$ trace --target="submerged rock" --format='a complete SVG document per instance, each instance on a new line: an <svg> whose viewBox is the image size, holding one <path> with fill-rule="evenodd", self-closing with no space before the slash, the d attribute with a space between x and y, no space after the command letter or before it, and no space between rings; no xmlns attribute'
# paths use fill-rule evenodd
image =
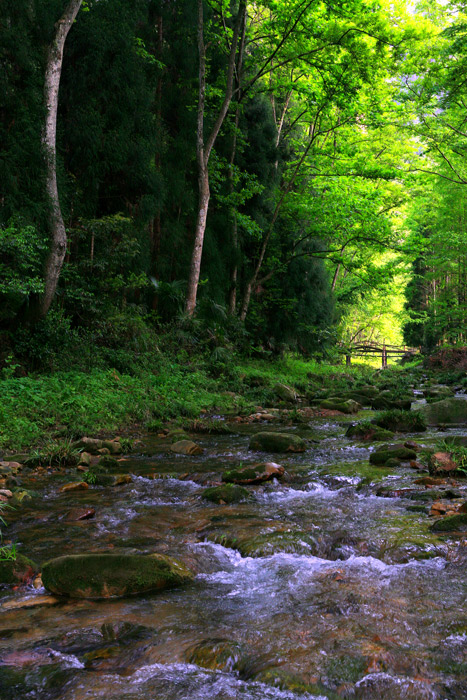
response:
<svg viewBox="0 0 467 700"><path fill-rule="evenodd" d="M227 483L244 484L257 484L275 478L280 478L284 473L284 467L272 462L266 462L264 463L256 464L249 466L241 467L227 471L223 475L221 480Z"/></svg>
<svg viewBox="0 0 467 700"><path fill-rule="evenodd" d="M225 484L224 486L212 487L205 489L201 495L205 499L215 503L226 503L224 504L238 503L247 500L251 498L250 494L247 489L235 484Z"/></svg>
<svg viewBox="0 0 467 700"><path fill-rule="evenodd" d="M306 442L298 436L288 433L264 432L259 432L250 439L249 449L261 451L282 453L287 452L304 452L306 449Z"/></svg>
<svg viewBox="0 0 467 700"><path fill-rule="evenodd" d="M180 562L168 556L157 554L147 556L141 555L113 554L83 554L81 555L67 555L53 559L44 564L42 571L42 579L44 587L53 593L74 598L99 599L125 596L171 588L188 583L193 579L193 574Z"/></svg>
<svg viewBox="0 0 467 700"><path fill-rule="evenodd" d="M204 451L202 447L190 440L179 440L171 445L169 449L177 454L188 455L201 455Z"/></svg>
<svg viewBox="0 0 467 700"><path fill-rule="evenodd" d="M0 560L0 585L5 584L9 585L23 583L30 579L39 571L39 567L30 559L20 554L16 554L16 559Z"/></svg>

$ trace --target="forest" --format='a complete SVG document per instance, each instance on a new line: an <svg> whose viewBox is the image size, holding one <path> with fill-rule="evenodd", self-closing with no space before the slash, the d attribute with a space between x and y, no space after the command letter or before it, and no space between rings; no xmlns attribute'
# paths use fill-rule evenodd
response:
<svg viewBox="0 0 467 700"><path fill-rule="evenodd" d="M467 696L467 546L467 5L457 0L0 0L0 700L464 700Z"/></svg>
<svg viewBox="0 0 467 700"><path fill-rule="evenodd" d="M464 80L465 28L461 3L413 6L359 2L330 4L298 1L251 3L126 0L80 2L4 0L1 23L1 128L0 210L2 363L35 371L81 365L90 345L100 348L93 361L127 371L126 358L107 357L125 328L158 336L175 327L215 337L212 343L279 353L290 350L318 357L332 356L336 348L362 339L392 342L430 350L443 343L463 343L465 332L464 173Z"/></svg>

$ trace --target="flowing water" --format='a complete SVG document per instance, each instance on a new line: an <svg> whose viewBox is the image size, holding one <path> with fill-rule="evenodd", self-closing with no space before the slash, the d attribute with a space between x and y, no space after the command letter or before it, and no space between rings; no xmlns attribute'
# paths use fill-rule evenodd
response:
<svg viewBox="0 0 467 700"><path fill-rule="evenodd" d="M275 426L240 426L241 434L196 438L206 451L201 457L173 456L162 438L146 438L143 454L121 460L118 471L133 474L132 484L63 494L58 488L71 479L61 472L23 482L41 495L20 510L8 532L23 553L40 563L61 554L87 552L167 553L181 559L196 572L195 582L187 588L120 600L92 601L53 598L33 586L4 591L0 603L0 699L83 700L87 698L134 700L294 700L298 698L354 698L364 700L459 700L467 698L467 546L461 535L435 535L429 531L430 517L422 510L425 487L412 483L419 475L406 466L393 470L368 465L368 454L375 447L345 438L346 419L331 418L280 430L293 430L311 441L306 453L286 456L260 455L248 451L249 433ZM236 505L212 505L200 497L203 490L234 463L262 461L266 458L281 462L287 470L282 481L249 487L256 500ZM92 520L70 521L67 514L76 507L93 507L97 513ZM428 444L436 435L424 434L418 441ZM459 481L457 497L467 490Z"/></svg>

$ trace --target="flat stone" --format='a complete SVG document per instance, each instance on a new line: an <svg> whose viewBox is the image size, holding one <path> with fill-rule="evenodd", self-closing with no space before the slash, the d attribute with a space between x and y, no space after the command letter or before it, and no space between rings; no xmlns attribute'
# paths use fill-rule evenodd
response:
<svg viewBox="0 0 467 700"><path fill-rule="evenodd" d="M5 601L2 605L2 610L11 610L46 606L50 607L58 604L62 601L55 596L45 595L38 595L30 598L19 600L11 600Z"/></svg>
<svg viewBox="0 0 467 700"><path fill-rule="evenodd" d="M86 520L94 518L95 514L95 508L77 508L70 511L67 516L67 521L79 521Z"/></svg>
<svg viewBox="0 0 467 700"><path fill-rule="evenodd" d="M82 481L83 482L73 482L69 484L66 484L60 488L60 492L82 491L85 490L89 489L89 485L87 483Z"/></svg>

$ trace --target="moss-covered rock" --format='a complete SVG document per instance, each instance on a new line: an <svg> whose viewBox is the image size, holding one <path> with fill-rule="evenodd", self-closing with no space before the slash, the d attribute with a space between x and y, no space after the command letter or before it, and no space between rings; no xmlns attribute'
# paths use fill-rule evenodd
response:
<svg viewBox="0 0 467 700"><path fill-rule="evenodd" d="M12 585L22 583L24 583L35 575L39 571L39 567L30 559L20 554L17 554L15 559L0 560L0 585Z"/></svg>
<svg viewBox="0 0 467 700"><path fill-rule="evenodd" d="M282 531L264 533L251 538L240 540L234 544L234 548L238 550L243 556L258 557L270 556L280 552L284 553L304 555L315 555L318 551L318 542L311 534L298 530Z"/></svg>
<svg viewBox="0 0 467 700"><path fill-rule="evenodd" d="M50 560L42 567L42 581L44 586L53 593L74 598L99 599L125 596L171 588L188 583L193 579L193 575L180 561L164 555L154 554L149 556L118 554L83 554L81 555L69 555Z"/></svg>
<svg viewBox="0 0 467 700"><path fill-rule="evenodd" d="M251 499L250 493L244 487L234 484L226 484L218 487L212 487L205 489L201 495L205 499L214 503L223 503L227 504L236 503Z"/></svg>
<svg viewBox="0 0 467 700"><path fill-rule="evenodd" d="M306 442L298 436L288 433L264 432L259 432L250 439L249 449L253 450L277 453L294 452L304 452L306 449Z"/></svg>
<svg viewBox="0 0 467 700"><path fill-rule="evenodd" d="M418 411L403 410L395 409L382 412L375 417L373 422L378 426L385 429L400 432L424 432L426 428L425 416Z"/></svg>
<svg viewBox="0 0 467 700"><path fill-rule="evenodd" d="M99 460L98 465L101 469L105 470L118 468L119 464L115 457L108 455L102 455Z"/></svg>
<svg viewBox="0 0 467 700"><path fill-rule="evenodd" d="M428 425L452 424L459 425L467 424L467 400L453 397L425 405L420 408L420 411L424 416Z"/></svg>
<svg viewBox="0 0 467 700"><path fill-rule="evenodd" d="M455 515L449 516L436 521L431 525L430 530L434 532L467 531L467 513L460 513Z"/></svg>
<svg viewBox="0 0 467 700"><path fill-rule="evenodd" d="M394 433L375 424L365 421L366 422L350 425L346 432L346 437L355 438L366 441L380 441L389 440L394 437Z"/></svg>
<svg viewBox="0 0 467 700"><path fill-rule="evenodd" d="M190 456L195 455L199 455L204 452L203 448L194 442L190 440L179 440L172 444L170 448L171 451L177 454L188 455Z"/></svg>
<svg viewBox="0 0 467 700"><path fill-rule="evenodd" d="M412 401L412 398L408 397L404 399L391 399L383 396L379 396L371 400L372 409L381 410L410 410Z"/></svg>
<svg viewBox="0 0 467 700"><path fill-rule="evenodd" d="M256 464L249 466L241 467L226 471L223 475L221 480L227 483L244 484L255 484L264 482L273 478L280 478L284 473L284 467L272 462L267 462Z"/></svg>
<svg viewBox="0 0 467 700"><path fill-rule="evenodd" d="M288 402L295 402L297 397L295 390L291 387L282 383L277 383L273 388L274 393L282 400Z"/></svg>
<svg viewBox="0 0 467 700"><path fill-rule="evenodd" d="M371 464L380 465L385 465L389 459L394 459L405 461L416 459L416 452L413 450L406 447L402 444L397 444L395 445L386 445L382 446L370 454L369 460Z"/></svg>
<svg viewBox="0 0 467 700"><path fill-rule="evenodd" d="M320 407L324 409L331 410L336 410L345 414L353 414L357 413L362 409L362 405L351 399L346 399L339 397L327 399L321 402Z"/></svg>

